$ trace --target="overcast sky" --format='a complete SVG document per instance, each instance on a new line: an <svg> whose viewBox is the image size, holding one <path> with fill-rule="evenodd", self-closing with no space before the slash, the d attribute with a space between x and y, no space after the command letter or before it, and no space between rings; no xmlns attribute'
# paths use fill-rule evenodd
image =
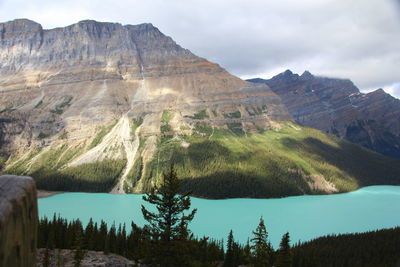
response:
<svg viewBox="0 0 400 267"><path fill-rule="evenodd" d="M269 78L287 69L300 73L306 70L318 75L349 78L363 91L369 91L380 87L400 98L400 0L196 0L17 0L0 0L0 21L6 21L18 18L28 18L42 24L45 29L69 25L85 19L94 19L100 21L119 22L123 24L137 24L150 21L164 33L172 37L177 43L198 55L219 64L233 74L245 78L258 77Z"/></svg>

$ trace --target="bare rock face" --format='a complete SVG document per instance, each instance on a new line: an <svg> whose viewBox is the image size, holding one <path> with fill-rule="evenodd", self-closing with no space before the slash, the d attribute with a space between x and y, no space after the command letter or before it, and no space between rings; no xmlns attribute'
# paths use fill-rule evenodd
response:
<svg viewBox="0 0 400 267"><path fill-rule="evenodd" d="M85 139L93 134L93 129L100 125L108 125L125 114L129 117L145 117L153 121L152 125L143 125L141 132L152 135L160 131L156 121L163 110L171 110L181 117L192 114L199 110L211 108L221 112L235 111L242 106L270 104L271 108L266 118L257 121L264 127L268 127L268 120L286 120L291 118L277 96L266 86L255 86L231 75L217 65L194 55L188 50L182 48L152 25L148 24L122 26L117 23L101 23L94 21L83 21L67 27L45 30L37 23L23 19L0 24L0 88L1 92L0 105L2 124L6 146L2 148L12 150L15 143L28 146L40 135L45 137L54 136L66 130L73 139Z"/></svg>
<svg viewBox="0 0 400 267"><path fill-rule="evenodd" d="M17 176L5 175L0 177L0 266L26 267L30 267L36 266L37 223L38 221L38 216L36 192L36 187L34 181L29 177L23 177Z"/></svg>
<svg viewBox="0 0 400 267"><path fill-rule="evenodd" d="M127 164L123 176L128 174L136 159L139 145L144 148L141 153L145 164L154 156L158 137L166 134L175 135L190 133L198 121L195 115L200 112L208 125L225 128L230 123L247 131L272 128L281 122L292 119L278 96L264 84L254 85L231 75L218 65L196 56L188 50L181 47L151 24L129 25L83 21L63 28L43 29L40 24L24 19L20 19L0 24L0 117L1 143L0 154L10 156L5 167L16 166L15 162L29 154L33 157L23 165L27 168L21 173L28 173L35 165L35 161L50 150L65 145L71 150L79 151L71 156L70 151L65 153L68 157L60 167L75 166L108 158L126 158ZM103 128L111 129L99 145L96 137ZM163 131L163 115L167 112L170 119L168 129ZM229 116L239 112L240 116ZM115 191L121 192L121 185ZM32 156L40 150L40 155Z"/></svg>
<svg viewBox="0 0 400 267"><path fill-rule="evenodd" d="M289 112L298 123L330 133L388 156L395 157L400 157L400 101L386 93L381 89L365 94L360 92L358 88L349 80L320 77L315 76L307 71L301 75L295 74L288 70L268 80L258 79L248 80L252 82L266 84L277 94L281 97Z"/></svg>

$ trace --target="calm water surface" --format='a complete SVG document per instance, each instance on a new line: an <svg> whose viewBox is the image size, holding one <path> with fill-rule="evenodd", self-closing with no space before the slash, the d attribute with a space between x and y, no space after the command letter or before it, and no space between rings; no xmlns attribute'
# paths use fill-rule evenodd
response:
<svg viewBox="0 0 400 267"><path fill-rule="evenodd" d="M290 234L292 242L304 241L327 234L357 232L400 226L400 186L371 186L349 193L334 195L289 197L280 199L243 199L211 200L192 198L192 206L199 209L191 225L191 229L195 234L200 236L204 235L219 239L227 237L229 230L233 230L235 239L244 242L251 236L251 232L255 229L262 215L264 219L272 242L275 247L279 244L280 238L287 230ZM68 219L74 219L79 218L85 225L91 216L98 223L102 219L109 223L125 223L129 225L132 220L140 226L145 222L141 214L140 205L144 203L141 195L115 195L103 193L66 193L39 199L39 215L51 217L56 213Z"/></svg>

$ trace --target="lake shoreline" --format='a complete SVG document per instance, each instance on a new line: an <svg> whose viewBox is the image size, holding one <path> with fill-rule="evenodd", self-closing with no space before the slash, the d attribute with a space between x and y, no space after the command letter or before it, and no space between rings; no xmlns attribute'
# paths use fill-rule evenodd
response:
<svg viewBox="0 0 400 267"><path fill-rule="evenodd" d="M38 200L40 198L45 198L53 196L59 194L66 193L70 193L72 192L59 191L55 191L39 190L38 188L37 192L37 196Z"/></svg>
<svg viewBox="0 0 400 267"><path fill-rule="evenodd" d="M280 199L227 199L219 201L195 198L191 198L191 207L196 208L198 212L190 227L191 231L198 236L206 236L217 239L226 238L230 229L234 232L235 240L245 243L256 227L261 216L265 220L269 234L271 243L277 247L284 233L289 232L294 243L313 239L324 235L363 232L400 226L400 206L392 204L400 202L400 186L371 186L352 192L341 194L309 196L299 196ZM51 218L56 214L68 220L80 219L83 225L87 225L91 217L94 222L99 223L103 220L109 224L123 224L130 225L132 221L140 227L146 224L141 212L141 205L148 205L139 194L119 195L104 193L64 193L53 196L39 199L39 217Z"/></svg>
<svg viewBox="0 0 400 267"><path fill-rule="evenodd" d="M400 185L387 185L384 184L380 185L370 185L361 187L351 191L320 194L311 194L295 195L281 196L283 197L267 198L242 197L222 198L214 198L206 197L202 196L190 195L190 197L199 199L210 200L221 200L244 199L269 199L273 200L282 199L293 197L310 196L323 196L336 195L345 194L353 192L355 192L364 188L376 186L396 186L394 187L400 186ZM118 194L107 192L95 192L73 191L51 191L38 189L37 192L37 198L45 198L60 194L67 193L82 193L99 194L122 195L143 195L146 193L132 193Z"/></svg>

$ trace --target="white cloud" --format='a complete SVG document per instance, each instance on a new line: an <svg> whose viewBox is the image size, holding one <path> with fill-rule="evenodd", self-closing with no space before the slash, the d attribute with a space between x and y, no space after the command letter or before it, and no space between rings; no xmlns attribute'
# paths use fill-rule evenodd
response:
<svg viewBox="0 0 400 267"><path fill-rule="evenodd" d="M400 82L400 0L281 0L277 1L269 0L147 0L66 0L62 1L46 0L0 0L0 22L23 17L32 19L40 23L46 28L65 26L84 19L95 19L101 21L119 22L123 24L136 24L146 22L151 22L166 34L171 36L180 44L198 55L220 64L232 73L244 78L259 76L266 78L288 68L300 73L307 70L320 75L351 78L361 89L387 87Z"/></svg>
<svg viewBox="0 0 400 267"><path fill-rule="evenodd" d="M383 87L384 91L400 99L400 81L399 83L395 83L391 85Z"/></svg>

